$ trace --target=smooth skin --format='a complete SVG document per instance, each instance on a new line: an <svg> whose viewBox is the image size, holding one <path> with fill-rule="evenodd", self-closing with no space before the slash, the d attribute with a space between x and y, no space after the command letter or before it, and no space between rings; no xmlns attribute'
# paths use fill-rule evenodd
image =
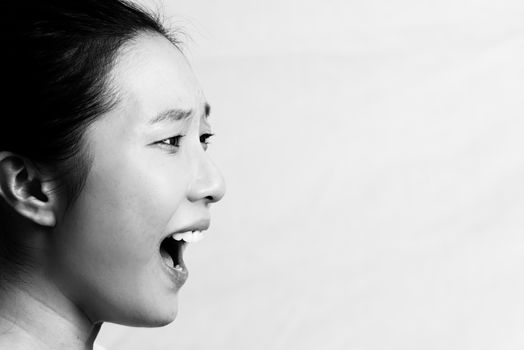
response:
<svg viewBox="0 0 524 350"><path fill-rule="evenodd" d="M66 209L65 200L29 161L8 152L0 152L0 194L20 217L20 232L34 249L34 266L22 276L23 283L12 282L0 296L0 348L29 349L90 349L102 322L107 321L134 326L163 326L176 318L178 287L167 272L159 250L161 241L169 234L198 222L210 220L209 206L223 197L225 190L223 178L205 151L207 135L212 133L206 112L206 100L190 67L182 53L165 38L152 34L142 34L123 50L111 72L111 82L118 95L119 101L116 107L91 125L85 135L86 147L93 160L85 185L74 205ZM166 118L156 123L151 123L157 116L169 110L185 112L187 119ZM40 184L39 189L46 197L33 193L35 181Z"/></svg>

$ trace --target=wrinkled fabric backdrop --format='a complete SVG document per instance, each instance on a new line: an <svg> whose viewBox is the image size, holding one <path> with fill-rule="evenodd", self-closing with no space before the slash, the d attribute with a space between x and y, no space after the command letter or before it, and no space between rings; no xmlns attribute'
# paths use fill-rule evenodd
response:
<svg viewBox="0 0 524 350"><path fill-rule="evenodd" d="M191 277L180 294L179 318L171 325L153 330L105 324L98 341L110 350L159 349L295 350L472 349L523 349L524 343L524 1L518 0L414 0L324 1L300 0L141 1L149 6L164 7L167 19L187 32L185 50L212 106L211 121L216 133L209 151L227 179L228 191L223 201L212 208L213 223L204 241L189 246L185 254Z"/></svg>

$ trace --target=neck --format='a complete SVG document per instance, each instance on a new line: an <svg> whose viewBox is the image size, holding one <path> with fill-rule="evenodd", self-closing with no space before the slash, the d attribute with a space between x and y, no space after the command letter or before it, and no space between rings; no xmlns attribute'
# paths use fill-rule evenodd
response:
<svg viewBox="0 0 524 350"><path fill-rule="evenodd" d="M92 349L93 343L101 327L101 323L93 324L79 308L75 306L72 302L55 287L41 283L37 280L32 279L17 283L12 282L0 290L0 348L19 349L60 349L83 350Z"/></svg>

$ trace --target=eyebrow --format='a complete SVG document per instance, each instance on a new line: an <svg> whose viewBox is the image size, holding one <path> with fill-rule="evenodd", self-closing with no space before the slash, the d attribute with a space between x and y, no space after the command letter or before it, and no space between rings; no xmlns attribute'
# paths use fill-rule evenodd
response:
<svg viewBox="0 0 524 350"><path fill-rule="evenodd" d="M148 124L155 124L160 123L166 121L178 121L182 120L187 119L194 113L192 109L188 110L176 109L169 109L159 114L152 119ZM205 117L208 118L210 114L211 108L209 103L205 103L204 114Z"/></svg>

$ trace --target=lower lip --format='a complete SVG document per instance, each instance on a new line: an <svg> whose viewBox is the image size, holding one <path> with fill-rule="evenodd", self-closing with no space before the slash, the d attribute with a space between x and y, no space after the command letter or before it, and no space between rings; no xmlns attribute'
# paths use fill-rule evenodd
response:
<svg viewBox="0 0 524 350"><path fill-rule="evenodd" d="M168 274L173 282L177 290L179 289L183 286L186 281L188 277L188 270L182 259L181 258L182 261L177 265L181 267L178 269L173 268L167 265L162 258L163 257L160 257L161 263L164 269Z"/></svg>
<svg viewBox="0 0 524 350"><path fill-rule="evenodd" d="M188 277L188 271L185 265L180 265L182 269L175 269L168 266L162 261L163 262L161 262L164 268L170 276L176 287L176 289L180 289L186 281Z"/></svg>

